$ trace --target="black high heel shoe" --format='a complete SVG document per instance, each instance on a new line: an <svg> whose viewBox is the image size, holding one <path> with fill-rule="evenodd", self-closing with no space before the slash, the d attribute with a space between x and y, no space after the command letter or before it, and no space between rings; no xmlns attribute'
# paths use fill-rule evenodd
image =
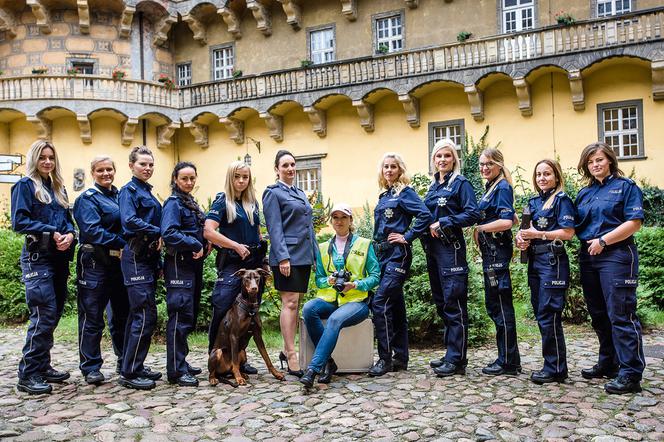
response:
<svg viewBox="0 0 664 442"><path fill-rule="evenodd" d="M302 369L298 370L291 370L288 363L288 359L286 355L283 351L280 351L279 358L280 363L282 371L284 368L284 362L286 363L287 373L290 375L296 376L296 377L300 378L304 375L304 371Z"/></svg>

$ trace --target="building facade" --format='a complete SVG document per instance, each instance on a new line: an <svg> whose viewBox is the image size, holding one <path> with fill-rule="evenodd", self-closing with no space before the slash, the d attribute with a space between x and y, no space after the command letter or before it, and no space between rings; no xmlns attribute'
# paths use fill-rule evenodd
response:
<svg viewBox="0 0 664 442"><path fill-rule="evenodd" d="M521 166L529 177L535 162L544 157L559 157L564 167L575 167L581 149L593 140L607 140L617 151L623 169L663 187L664 176L657 170L664 166L664 7L661 0L51 0L0 0L0 154L24 154L35 138L49 138L58 148L71 199L91 183L89 161L101 152L116 158L119 186L130 177L126 161L130 146L145 144L155 151L156 171L152 181L160 198L167 197L170 172L178 159L196 162L200 172L196 195L203 203L222 188L228 162L250 156L258 191L274 181L273 158L277 149L290 149L298 159L298 185L306 191L319 190L327 198L360 207L377 199L377 165L384 151L401 152L411 172L429 172L428 152L437 139L448 136L460 144L466 135L477 138L490 126L489 143L500 143L510 169ZM0 184L0 198L8 198L9 185Z"/></svg>

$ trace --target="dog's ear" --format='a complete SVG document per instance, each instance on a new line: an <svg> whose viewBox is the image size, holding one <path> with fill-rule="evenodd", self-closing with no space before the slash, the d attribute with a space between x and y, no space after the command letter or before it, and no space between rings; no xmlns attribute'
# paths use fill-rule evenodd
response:
<svg viewBox="0 0 664 442"><path fill-rule="evenodd" d="M266 279L270 277L271 276L271 272L261 268L260 269L256 269L256 270L259 274L261 276Z"/></svg>
<svg viewBox="0 0 664 442"><path fill-rule="evenodd" d="M235 272L232 276L237 276L241 278L243 278L247 271L247 270L243 268Z"/></svg>

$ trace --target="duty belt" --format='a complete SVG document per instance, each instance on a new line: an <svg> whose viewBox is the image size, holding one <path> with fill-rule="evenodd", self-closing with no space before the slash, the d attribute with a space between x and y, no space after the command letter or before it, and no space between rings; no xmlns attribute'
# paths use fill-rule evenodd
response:
<svg viewBox="0 0 664 442"><path fill-rule="evenodd" d="M634 240L633 236L622 241L612 244L606 246L603 250L604 252L613 250L618 249L625 246L634 244ZM588 253L587 252L589 245L585 240L581 240L581 249L584 253Z"/></svg>
<svg viewBox="0 0 664 442"><path fill-rule="evenodd" d="M552 252L559 254L565 250L564 245L561 240L554 240L550 241L531 245L530 248L531 252L536 255L541 254ZM560 241L560 243L555 242Z"/></svg>
<svg viewBox="0 0 664 442"><path fill-rule="evenodd" d="M388 240L383 240L385 241L373 241L374 250L376 254L380 254L385 252L389 250L395 246L394 244L389 242Z"/></svg>

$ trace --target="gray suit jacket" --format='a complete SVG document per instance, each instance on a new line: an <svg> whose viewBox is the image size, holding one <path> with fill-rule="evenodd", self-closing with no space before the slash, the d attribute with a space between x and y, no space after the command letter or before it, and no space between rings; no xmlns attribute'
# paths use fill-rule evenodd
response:
<svg viewBox="0 0 664 442"><path fill-rule="evenodd" d="M312 220L312 209L304 192L296 187L291 188L280 182L267 187L262 197L263 205L263 210L270 241L269 262L270 266L277 266L281 260L289 259L292 266L311 265L315 262L316 242Z"/></svg>

